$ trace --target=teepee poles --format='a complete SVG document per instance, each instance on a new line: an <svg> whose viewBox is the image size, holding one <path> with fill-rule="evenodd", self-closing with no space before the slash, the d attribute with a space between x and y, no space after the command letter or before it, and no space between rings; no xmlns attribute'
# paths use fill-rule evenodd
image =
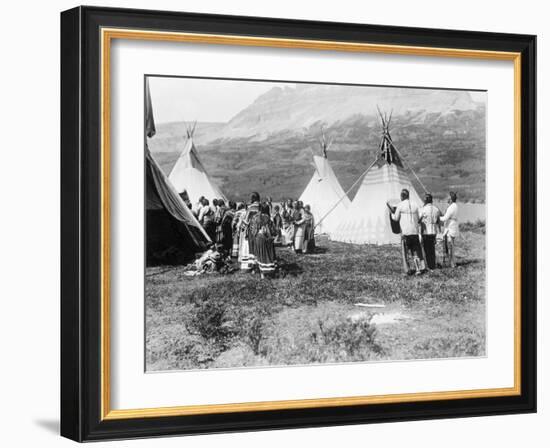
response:
<svg viewBox="0 0 550 448"><path fill-rule="evenodd" d="M378 160L379 155L376 155L373 162L369 166L357 179L352 185L345 193L327 213L315 224L314 229L337 207L343 199L344 200L348 195L348 194L359 182L370 170ZM384 130L386 125L387 119L382 114L377 104L377 109L381 118L383 124ZM383 141L382 141L380 148L382 150ZM324 139L324 131L323 133L323 141ZM391 114L390 119L391 121Z"/></svg>
<svg viewBox="0 0 550 448"><path fill-rule="evenodd" d="M197 121L195 120L192 125L191 125L187 123L186 126L186 134L188 139L194 137L195 128L196 128Z"/></svg>
<svg viewBox="0 0 550 448"><path fill-rule="evenodd" d="M328 150L332 144L333 140L333 137L329 140L327 140L324 127L322 127L321 130L322 135L319 139L319 143L321 147L323 157L326 159L328 158L327 153Z"/></svg>
<svg viewBox="0 0 550 448"><path fill-rule="evenodd" d="M396 147L394 146L395 151L397 152L399 156L406 166L412 173L426 194L427 193L429 192L422 182L421 182L419 178L415 172L412 168L406 161Z"/></svg>
<svg viewBox="0 0 550 448"><path fill-rule="evenodd" d="M391 111L389 116L382 113L377 104L377 109L381 119L382 123L383 138L379 148L379 153L371 164L357 179L353 184L328 212L315 224L314 228L320 225L325 218L329 215L348 194L361 180L370 170L378 160L380 156L380 152L384 151L390 155L390 160L386 159L391 163L395 162L391 158L392 153L391 149L393 148L406 167L414 176L426 194L428 191L426 188L410 165L406 161L395 146L389 132L389 126L391 122L393 114L393 110ZM322 140L320 139L322 143L326 142L324 133L323 131ZM383 143L387 141L387 145Z"/></svg>
<svg viewBox="0 0 550 448"><path fill-rule="evenodd" d="M371 164L358 178L353 184L345 193L336 203L333 207L331 207L327 213L315 224L314 229L319 225L320 225L323 220L345 199L350 191L354 188L357 184L368 172L376 162L378 158L376 157L374 161Z"/></svg>
<svg viewBox="0 0 550 448"><path fill-rule="evenodd" d="M381 119L382 123L383 130L383 134L386 136L394 150L396 151L398 155L409 170L414 176L426 194L428 191L424 185L420 180L416 173L408 163L394 144L392 139L389 133L389 128L393 114L393 109L390 113L389 119L386 113L382 114L377 104L377 109Z"/></svg>

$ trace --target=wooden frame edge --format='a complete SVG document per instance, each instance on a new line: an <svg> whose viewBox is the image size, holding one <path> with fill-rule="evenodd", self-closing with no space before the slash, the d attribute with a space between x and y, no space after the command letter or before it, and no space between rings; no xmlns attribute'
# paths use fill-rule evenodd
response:
<svg viewBox="0 0 550 448"><path fill-rule="evenodd" d="M371 404L404 403L427 401L514 396L521 395L521 185L521 53L451 48L428 47L315 40L254 37L234 35L169 32L103 27L101 31L101 168L102 172L101 187L101 232L101 282L101 391L100 420L111 420L261 411L301 409L342 406L355 406ZM208 405L198 405L116 410L110 409L110 318L110 216L110 46L112 39L128 39L249 46L306 49L328 51L362 52L437 57L452 57L514 61L514 256L514 386L509 388L484 389L384 395L271 401Z"/></svg>
<svg viewBox="0 0 550 448"><path fill-rule="evenodd" d="M324 398L237 403L206 405L176 406L170 407L142 408L118 410L111 410L105 415L104 420L113 420L137 418L145 418L212 414L260 411L289 410L345 406L356 406L372 404L406 403L439 400L450 400L519 395L520 391L515 387L510 388L503 388L440 392L382 395L330 398Z"/></svg>

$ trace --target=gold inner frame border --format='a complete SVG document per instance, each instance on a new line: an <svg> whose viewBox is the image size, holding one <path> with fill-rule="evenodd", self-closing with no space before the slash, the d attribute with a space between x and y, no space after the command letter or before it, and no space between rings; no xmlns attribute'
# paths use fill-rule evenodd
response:
<svg viewBox="0 0 550 448"><path fill-rule="evenodd" d="M101 201L101 337L100 342L101 376L101 420L128 419L276 410L300 409L375 404L400 403L442 400L513 396L521 394L521 207L521 53L463 49L315 40L274 38L176 32L167 32L133 29L101 28L101 35ZM514 65L514 286L514 387L502 388L360 396L253 402L126 409L111 409L110 326L110 143L110 52L112 39L120 39L224 45L353 52L362 53L373 53L513 61Z"/></svg>

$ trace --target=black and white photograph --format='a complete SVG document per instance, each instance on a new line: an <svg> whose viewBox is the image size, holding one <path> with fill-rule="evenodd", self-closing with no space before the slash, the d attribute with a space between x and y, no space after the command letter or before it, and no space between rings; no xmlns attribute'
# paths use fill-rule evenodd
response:
<svg viewBox="0 0 550 448"><path fill-rule="evenodd" d="M148 372L178 370L257 367L478 357L486 356L486 196L485 192L487 92L398 86L328 84L279 81L145 76L146 265L145 272L145 365Z"/></svg>

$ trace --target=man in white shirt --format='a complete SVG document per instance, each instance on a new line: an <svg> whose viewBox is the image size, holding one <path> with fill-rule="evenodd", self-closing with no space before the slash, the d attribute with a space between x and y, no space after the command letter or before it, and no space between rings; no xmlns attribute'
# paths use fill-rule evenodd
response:
<svg viewBox="0 0 550 448"><path fill-rule="evenodd" d="M205 198L203 197L205 196L200 196L197 202L194 206L193 204L192 210L193 214L198 218L200 211L203 205L202 203Z"/></svg>
<svg viewBox="0 0 550 448"><path fill-rule="evenodd" d="M401 191L401 201L394 209L388 202L387 205L392 212L391 218L395 221L399 222L401 228L403 267L406 274L416 273L418 275L425 271L425 265L420 244L419 231L419 210L417 205L409 200L409 192L406 188ZM412 258L412 267L409 258L410 255Z"/></svg>
<svg viewBox="0 0 550 448"><path fill-rule="evenodd" d="M441 212L433 203L433 198L430 193L426 193L424 201L425 205L420 211L420 220L422 237L422 241L427 267L432 270L436 268L436 255L435 246L437 233L439 233Z"/></svg>
<svg viewBox="0 0 550 448"><path fill-rule="evenodd" d="M455 254L455 243L459 233L458 211L458 207L456 203L457 195L454 191L449 192L449 198L448 203L450 204L445 213L440 219L444 223L445 227L444 233L445 249L448 255L451 268L456 267Z"/></svg>

